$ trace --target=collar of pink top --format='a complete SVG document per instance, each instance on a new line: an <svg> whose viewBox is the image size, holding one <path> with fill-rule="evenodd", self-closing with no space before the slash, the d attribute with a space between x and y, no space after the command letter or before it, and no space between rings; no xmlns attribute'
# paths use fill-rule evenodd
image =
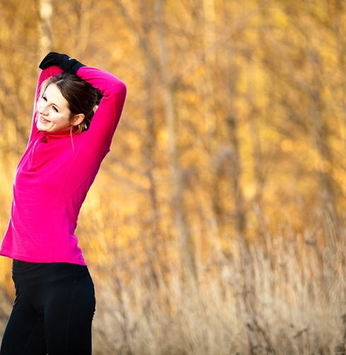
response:
<svg viewBox="0 0 346 355"><path fill-rule="evenodd" d="M40 136L40 140L43 142L48 142L54 140L71 137L76 134L75 132L68 130L66 131L49 132L43 131L39 131Z"/></svg>

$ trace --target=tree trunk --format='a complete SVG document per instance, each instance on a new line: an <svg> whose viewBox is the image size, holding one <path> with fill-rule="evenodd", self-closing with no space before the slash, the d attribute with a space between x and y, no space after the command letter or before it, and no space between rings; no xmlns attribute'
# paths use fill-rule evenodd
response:
<svg viewBox="0 0 346 355"><path fill-rule="evenodd" d="M177 137L177 117L175 109L175 102L174 91L171 78L169 71L169 62L166 33L164 6L165 0L155 0L155 16L157 29L160 71L160 79L162 87L162 95L164 107L164 113L167 127L168 147L168 158L170 169L170 185L172 186L171 199L171 206L173 217L174 226L180 242L180 250L182 261L182 270L186 280L192 276L195 280L197 277L197 272L196 268L194 247L192 237L189 231L188 224L186 220L186 212L184 208L184 200L183 196L185 183L183 179L182 171L179 163L179 159Z"/></svg>
<svg viewBox="0 0 346 355"><path fill-rule="evenodd" d="M52 0L39 0L39 8L40 20L39 24L40 42L39 46L40 50L40 58L44 57L50 50L51 52L52 44L53 40L52 35L51 21L53 12Z"/></svg>

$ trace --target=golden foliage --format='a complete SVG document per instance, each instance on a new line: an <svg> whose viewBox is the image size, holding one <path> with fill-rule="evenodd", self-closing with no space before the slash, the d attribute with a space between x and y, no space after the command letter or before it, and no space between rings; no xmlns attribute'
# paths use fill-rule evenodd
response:
<svg viewBox="0 0 346 355"><path fill-rule="evenodd" d="M265 349L279 353L325 353L339 337L337 319L343 312L344 240L346 107L345 102L346 10L344 2L335 0L309 1L277 0L218 0L188 1L158 0L127 2L120 0L72 0L68 2L51 1L53 10L48 29L43 27L39 14L40 1L8 0L0 3L0 116L1 228L5 230L9 214L13 171L27 140L33 94L42 48L40 37L44 30L51 41L51 50L70 54L86 64L113 72L127 83L128 95L122 119L114 139L113 148L106 160L81 212L78 234L98 286L100 297L114 307L101 306L97 326L103 322L118 330L118 335L108 331L108 342L97 332L100 354L114 354L114 350L140 354L141 349L153 354L265 353ZM11 287L9 263L2 260L0 283L9 293ZM327 313L327 297L333 297L331 313ZM193 289L191 298L185 294L185 287ZM195 279L192 285L186 286L187 279ZM168 328L172 337L166 337Z"/></svg>

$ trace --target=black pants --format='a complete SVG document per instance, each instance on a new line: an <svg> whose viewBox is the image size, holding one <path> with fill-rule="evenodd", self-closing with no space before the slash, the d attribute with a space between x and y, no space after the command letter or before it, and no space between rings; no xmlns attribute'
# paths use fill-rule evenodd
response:
<svg viewBox="0 0 346 355"><path fill-rule="evenodd" d="M16 297L11 315L4 334L0 354L5 355L60 355L91 355L91 326L95 308L95 298L93 282L86 266L64 263L30 263L19 261L13 261L13 278L16 290Z"/></svg>

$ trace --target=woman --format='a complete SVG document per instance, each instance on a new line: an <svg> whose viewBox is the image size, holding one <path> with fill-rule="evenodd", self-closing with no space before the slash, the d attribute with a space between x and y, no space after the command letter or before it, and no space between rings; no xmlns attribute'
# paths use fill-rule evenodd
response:
<svg viewBox="0 0 346 355"><path fill-rule="evenodd" d="M67 55L50 52L39 65L42 70L38 80L32 126L27 147L19 163L14 182L11 218L0 249L0 254L13 259L13 276L16 292L16 299L3 338L0 355L67 355L91 355L91 324L95 309L94 287L75 234L79 210L104 158L110 149L111 141L121 115L126 94L126 87L119 79L104 71L86 66Z"/></svg>

